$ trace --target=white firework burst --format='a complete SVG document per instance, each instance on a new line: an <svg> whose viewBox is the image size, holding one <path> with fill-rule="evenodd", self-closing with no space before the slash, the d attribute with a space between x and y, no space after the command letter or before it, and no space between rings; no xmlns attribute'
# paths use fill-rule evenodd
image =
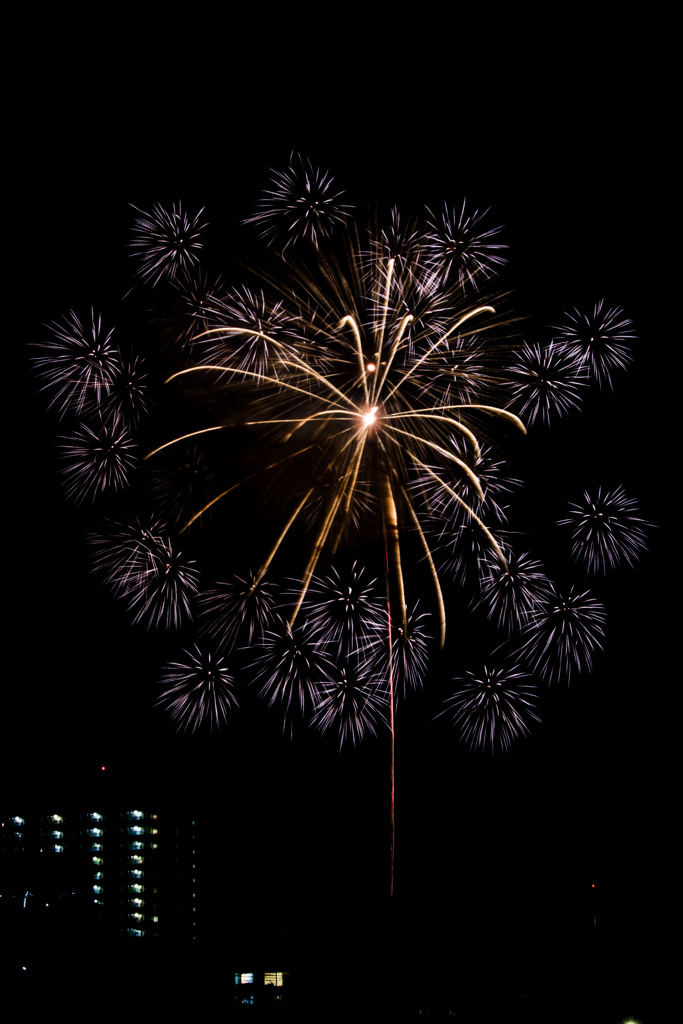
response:
<svg viewBox="0 0 683 1024"><path fill-rule="evenodd" d="M513 397L511 406L528 424L539 420L548 426L555 416L560 417L579 408L583 390L586 386L586 369L574 350L552 343L545 345L525 343L511 366L512 379L510 387Z"/></svg>
<svg viewBox="0 0 683 1024"><path fill-rule="evenodd" d="M639 509L636 500L628 498L622 486L609 490L599 486L596 492L585 491L580 501L569 505L569 516L558 521L558 525L570 527L572 535L572 556L584 564L588 571L595 574L604 573L623 564L634 567L647 545L647 529L649 524L638 515Z"/></svg>
<svg viewBox="0 0 683 1024"><path fill-rule="evenodd" d="M595 656L602 651L606 618L605 607L587 591L581 591L573 585L564 596L552 586L550 599L522 630L522 643L517 656L528 666L529 670L549 684L561 682L569 683L575 675L591 672Z"/></svg>
<svg viewBox="0 0 683 1024"><path fill-rule="evenodd" d="M194 645L191 649L182 651L179 659L166 665L162 673L161 684L164 688L156 704L168 711L180 730L195 732L199 727L219 728L226 723L230 714L238 705L234 691L233 678L223 657Z"/></svg>
<svg viewBox="0 0 683 1024"><path fill-rule="evenodd" d="M95 424L93 428L82 423L71 436L63 438L60 446L67 494L70 499L78 503L93 501L104 492L119 491L125 488L137 464L136 446L127 428L117 418Z"/></svg>
<svg viewBox="0 0 683 1024"><path fill-rule="evenodd" d="M198 263L201 247L200 234L205 225L201 223L203 208L192 214L187 213L180 202L174 202L169 209L156 202L149 212L132 207L140 215L134 222L130 247L138 265L138 272L145 283L156 287L162 281L173 282L183 275L188 274Z"/></svg>
<svg viewBox="0 0 683 1024"><path fill-rule="evenodd" d="M498 559L485 558L476 607L482 607L493 622L501 629L511 632L527 623L543 606L551 595L551 583L544 570L542 564L525 553L518 555L508 550L505 546L506 564L501 563Z"/></svg>
<svg viewBox="0 0 683 1024"><path fill-rule="evenodd" d="M317 701L311 723L323 734L333 729L338 733L340 749L346 743L356 745L368 735L376 737L379 726L386 726L389 703L388 692L383 679L369 677L359 658L351 658L343 665L334 668L332 680L319 684Z"/></svg>
<svg viewBox="0 0 683 1024"><path fill-rule="evenodd" d="M631 345L636 336L632 323L620 307L606 307L603 300L599 300L590 313L583 313L575 308L565 316L565 321L553 329L558 332L557 341L570 355L582 363L600 387L607 386L611 388L613 372L627 369L632 360Z"/></svg>
<svg viewBox="0 0 683 1024"><path fill-rule="evenodd" d="M49 406L55 407L61 417L70 414L80 415L85 409L97 407L106 397L121 370L118 349L111 338L115 330L103 328L101 316L91 309L89 320L82 321L78 314L72 310L62 318L50 324L52 337L35 345L39 353L33 360L44 388L50 396Z"/></svg>
<svg viewBox="0 0 683 1024"><path fill-rule="evenodd" d="M462 677L456 679L456 689L446 702L442 714L447 716L458 730L461 738L471 749L493 752L506 752L514 741L528 735L533 724L541 721L537 713L538 695L533 684L523 672L501 668L483 666L479 674L469 671Z"/></svg>
<svg viewBox="0 0 683 1024"><path fill-rule="evenodd" d="M492 240L500 233L500 227L486 228L484 222L489 211L468 213L465 200L459 211L445 204L443 210L437 215L428 210L429 217L426 249L430 262L442 280L456 279L463 288L467 287L478 290L482 282L495 275L506 261L501 252L507 247Z"/></svg>
<svg viewBox="0 0 683 1024"><path fill-rule="evenodd" d="M283 171L273 171L271 186L260 201L258 211L243 222L255 224L264 240L279 247L283 253L294 244L305 240L317 248L321 242L331 236L336 226L345 222L350 214L350 207L342 202L343 193L335 189L333 177L327 172L315 167L309 159L298 154L292 154L289 167Z"/></svg>

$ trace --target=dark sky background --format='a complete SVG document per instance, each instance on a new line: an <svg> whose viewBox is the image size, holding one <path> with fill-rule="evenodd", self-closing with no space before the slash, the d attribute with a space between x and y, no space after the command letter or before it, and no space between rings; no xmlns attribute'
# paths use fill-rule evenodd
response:
<svg viewBox="0 0 683 1024"><path fill-rule="evenodd" d="M331 171L355 201L412 206L467 199L477 208L490 206L509 246L506 281L516 290L515 308L530 318L524 336L539 338L569 307L587 308L600 298L624 307L639 332L630 374L617 376L615 394L592 395L581 414L529 436L525 498L533 549L561 579L571 575L564 536L551 528L570 500L595 483L623 484L652 523L649 551L635 571L620 571L591 585L608 609L606 648L592 675L548 695L542 726L502 758L470 753L442 722L432 722L449 679L463 671L457 640L427 680L424 695L400 709L397 743L397 892L434 912L485 903L499 927L527 906L583 899L592 878L605 883L623 921L649 914L661 850L667 847L672 775L666 733L673 683L663 557L670 554L663 483L671 481L666 425L672 312L661 305L656 225L667 219L669 200L654 86L645 102L640 74L623 54L602 60L600 77L577 85L576 54L563 53L564 65L512 51L492 75L489 55L456 69L457 60L403 58L384 82L375 65L350 87L336 55L319 53L315 64L273 65L243 55L239 66L209 58L210 80L203 82L199 59L179 82L160 56L147 76L142 45L132 79L125 63L101 67L94 54L54 65L56 89L45 88L39 105L26 101L17 120L17 178L9 200L15 280L6 299L13 325L5 341L18 365L6 382L14 413L5 436L9 628L3 703L3 802L93 802L106 792L128 799L209 804L223 817L228 872L297 904L336 899L374 900L388 887L388 736L346 752L308 732L291 744L267 711L244 714L219 735L177 736L154 703L167 645L134 629L91 575L85 534L93 518L64 501L55 448L59 428L36 392L26 346L46 336L44 324L71 309L97 308L113 323L129 274L130 207L177 200L206 207L213 264L240 246L239 220L253 209L271 168L283 167L293 149ZM593 45L581 53L581 68L596 67ZM453 638L469 631L465 620L448 623Z"/></svg>

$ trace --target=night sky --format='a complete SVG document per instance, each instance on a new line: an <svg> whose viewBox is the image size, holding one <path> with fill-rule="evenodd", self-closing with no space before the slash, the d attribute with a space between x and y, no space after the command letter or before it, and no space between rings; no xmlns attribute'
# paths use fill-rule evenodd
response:
<svg viewBox="0 0 683 1024"><path fill-rule="evenodd" d="M436 714L472 638L467 606L454 602L447 659L436 657L422 693L400 708L397 727L397 897L453 927L481 916L498 936L583 906L590 915L590 883L600 882L615 929L632 929L634 943L645 943L667 898L666 868L672 793L667 734L673 659L664 568L672 475L665 422L674 313L662 307L654 223L666 217L665 163L656 122L637 114L641 82L615 57L594 89L558 80L547 57L535 74L512 59L479 91L469 75L465 99L443 69L408 96L400 74L394 94L329 87L322 64L285 79L268 99L245 98L245 80L226 64L224 79L214 67L204 95L194 73L191 99L179 86L170 99L154 78L110 90L100 68L93 105L74 64L35 109L27 101L17 127L18 176L11 197L13 283L7 292L13 372L5 379L14 413L5 436L9 627L3 705L3 804L93 803L99 795L220 808L227 845L226 877L239 877L291 909L345 902L356 916L383 898L389 885L389 735L339 754L335 741L304 731L292 743L266 708L250 707L216 735L179 736L154 702L168 641L135 628L91 573L86 536L95 516L65 501L55 446L60 427L37 392L27 346L46 336L45 324L70 310L95 307L113 324L131 274L128 244L133 205L180 200L189 207L205 206L213 265L236 258L245 231L238 223L253 210L272 168L282 168L295 150L331 172L358 205L396 202L408 209L467 198L474 208L490 208L509 248L505 276L528 338L548 338L547 328L573 306L585 309L601 298L626 310L638 334L631 371L617 375L614 394L593 390L582 411L548 429L537 424L516 457L526 484L521 505L532 548L559 579L583 578L568 557L567 536L552 525L587 486L622 484L651 524L649 549L635 570L622 569L588 584L608 609L606 644L593 673L547 694L541 726L503 757L469 752Z"/></svg>

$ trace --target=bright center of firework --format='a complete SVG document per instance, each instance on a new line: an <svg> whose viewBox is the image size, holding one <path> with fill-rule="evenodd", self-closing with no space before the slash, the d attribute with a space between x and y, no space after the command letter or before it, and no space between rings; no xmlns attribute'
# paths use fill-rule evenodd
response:
<svg viewBox="0 0 683 1024"><path fill-rule="evenodd" d="M364 414L363 418L364 426L369 427L375 422L378 409L378 406L373 406L369 411Z"/></svg>
<svg viewBox="0 0 683 1024"><path fill-rule="evenodd" d="M366 371L367 373L371 373L375 372L376 368L376 364L372 362L367 363Z"/></svg>

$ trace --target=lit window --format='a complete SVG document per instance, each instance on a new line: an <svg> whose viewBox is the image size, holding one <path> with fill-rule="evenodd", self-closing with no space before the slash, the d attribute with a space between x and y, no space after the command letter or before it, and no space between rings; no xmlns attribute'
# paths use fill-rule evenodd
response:
<svg viewBox="0 0 683 1024"><path fill-rule="evenodd" d="M50 816L50 820L56 823L63 823L63 817L60 815L54 814Z"/></svg>
<svg viewBox="0 0 683 1024"><path fill-rule="evenodd" d="M103 815L97 812L91 812L89 815L89 819L93 821L102 821L103 819Z"/></svg>
<svg viewBox="0 0 683 1024"><path fill-rule="evenodd" d="M268 973L268 972L264 974L264 985L272 985L280 987L283 985L283 972Z"/></svg>
<svg viewBox="0 0 683 1024"><path fill-rule="evenodd" d="M104 858L97 856L92 858L94 866L95 865L103 865L104 861Z"/></svg>
<svg viewBox="0 0 683 1024"><path fill-rule="evenodd" d="M16 816L11 819L11 820L14 824L18 824L21 825L25 824L25 819Z"/></svg>
<svg viewBox="0 0 683 1024"><path fill-rule="evenodd" d="M254 980L254 973L240 973L242 974L235 973L235 984L253 984Z"/></svg>
<svg viewBox="0 0 683 1024"><path fill-rule="evenodd" d="M136 819L140 819L144 817L144 812L140 810L133 810L128 813L128 817Z"/></svg>
<svg viewBox="0 0 683 1024"><path fill-rule="evenodd" d="M103 851L103 844L98 842L94 842L90 844L90 851L92 852Z"/></svg>

